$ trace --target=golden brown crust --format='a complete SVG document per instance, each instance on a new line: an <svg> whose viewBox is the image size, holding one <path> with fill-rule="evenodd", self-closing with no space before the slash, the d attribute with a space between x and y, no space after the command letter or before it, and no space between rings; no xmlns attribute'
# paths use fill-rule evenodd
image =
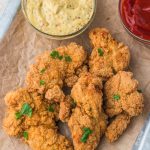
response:
<svg viewBox="0 0 150 150"><path fill-rule="evenodd" d="M102 85L102 80L94 76L89 73L86 74L83 74L79 79L77 83L73 86L71 93L71 96L77 104L76 108L74 110L72 115L69 120L68 124L71 131L72 136L74 145L74 148L77 150L86 150L84 149L90 150L94 150L98 144L100 137L101 130L100 129L100 117L102 101L102 91L101 93ZM86 143L81 142L81 138L83 134L83 129L84 127L89 128L92 130L92 134L90 135L89 136Z"/></svg>
<svg viewBox="0 0 150 150"><path fill-rule="evenodd" d="M119 71L124 70L128 67L130 59L130 53L128 47L124 45L121 43L119 43L115 40L112 37L108 30L104 28L94 28L89 34L90 39L92 44L94 47L90 57L89 62L90 72L96 74L96 75L104 78L105 79L106 79L114 75L114 72L118 72ZM103 54L100 57L98 50L100 48Z"/></svg>
<svg viewBox="0 0 150 150"><path fill-rule="evenodd" d="M65 96L63 92L60 88L60 87L56 85L56 87L55 85L52 89L48 89L45 95L45 98L49 100L49 101L53 101L58 102L64 101Z"/></svg>
<svg viewBox="0 0 150 150"><path fill-rule="evenodd" d="M130 119L131 117L129 115L125 114L121 114L119 115L111 122L106 131L105 135L109 142L113 142L115 141L121 136L128 126L129 122L130 124Z"/></svg>
<svg viewBox="0 0 150 150"><path fill-rule="evenodd" d="M44 53L37 57L36 62L35 64L31 66L26 78L26 82L27 86L30 91L36 91L39 93L44 93L49 89L53 88L56 85L62 87L64 79L68 86L72 86L77 80L78 76L76 76L76 72L83 64L86 59L86 53L82 46L80 46L75 43L70 43L69 45L56 48L55 50L58 51L61 56L69 56L71 57L71 61L67 62L64 58L61 60L57 59L53 59L50 55L50 52L52 51L45 51ZM42 80L45 82L44 85L40 85L40 81ZM45 71L43 73L39 72L43 69L45 69ZM74 79L72 81L72 83L70 79ZM75 79L73 78L76 77Z"/></svg>
<svg viewBox="0 0 150 150"><path fill-rule="evenodd" d="M73 75L65 79L65 83L66 83L68 87L73 87L81 75L88 72L88 68L87 65L84 65L82 66L76 70L76 74Z"/></svg>
<svg viewBox="0 0 150 150"><path fill-rule="evenodd" d="M4 118L3 125L4 130L11 136L23 137L22 136L24 131L28 132L28 138L30 139L25 141L33 148L31 149L40 150L45 150L53 148L66 150L71 149L69 150L73 149L69 141L64 137L57 133L57 127L54 120L58 120L58 116L59 110L57 103L54 102L56 101L51 102L56 104L54 109L54 113L53 111L48 111L48 106L49 106L44 100L43 96L38 94L39 93L31 93L29 92L25 89L18 89L17 91L11 92L6 95L5 99L7 107L6 117ZM20 111L24 103L31 105L30 106L32 109L32 115L31 117L24 115L20 118L16 120L15 113ZM51 147L50 143L54 140L55 144ZM52 138L56 137L56 139Z"/></svg>
<svg viewBox="0 0 150 150"><path fill-rule="evenodd" d="M69 118L71 114L72 105L71 107L72 101L72 99L69 95L65 97L65 100L60 103L60 104L59 119L64 122L68 122Z"/></svg>
<svg viewBox="0 0 150 150"><path fill-rule="evenodd" d="M106 102L106 108L105 110L109 117L112 117L119 114L124 111L128 113L131 116L137 116L142 113L144 105L143 102L143 95L137 91L138 85L138 84L137 80L133 79L133 74L130 72L121 71L107 81L105 85ZM117 100L113 97L116 95L120 96L119 97L119 99Z"/></svg>
<svg viewBox="0 0 150 150"><path fill-rule="evenodd" d="M36 127L31 127L28 131L29 135L29 139L26 141L33 150L52 150L50 149L55 150L73 150L71 142L67 140L64 136L58 134L57 131L57 130L52 129L44 127L45 126L40 126Z"/></svg>
<svg viewBox="0 0 150 150"><path fill-rule="evenodd" d="M107 128L108 120L108 116L102 111L100 114L100 132L101 130L100 136L102 137L105 132Z"/></svg>

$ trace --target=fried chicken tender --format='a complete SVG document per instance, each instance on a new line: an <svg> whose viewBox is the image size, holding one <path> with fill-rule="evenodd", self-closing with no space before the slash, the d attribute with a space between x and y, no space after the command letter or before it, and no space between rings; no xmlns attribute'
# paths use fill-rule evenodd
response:
<svg viewBox="0 0 150 150"><path fill-rule="evenodd" d="M128 126L128 125L130 122L131 117L127 114L121 113L123 114L119 114L112 122L108 127L105 133L106 138L110 141L108 142L113 142L117 140L119 136L123 134L123 133L126 129Z"/></svg>
<svg viewBox="0 0 150 150"><path fill-rule="evenodd" d="M137 91L138 85L138 81L134 79L133 78L133 73L129 72L121 71L107 81L104 88L105 88L105 92L107 100L106 101L106 110L105 110L108 116L111 117L115 116L123 112L124 111L130 115L131 116L137 116L142 113L144 105L143 102L143 95Z"/></svg>
<svg viewBox="0 0 150 150"><path fill-rule="evenodd" d="M73 85L77 80L76 71L81 67L86 59L86 53L82 46L80 46L75 43L72 43L67 46L65 46L59 47L52 51L45 51L44 53L37 57L36 62L35 64L31 66L26 78L26 83L29 91L36 91L41 94L46 92L49 88L50 89L54 88L55 85L62 87L64 81L68 86ZM70 78L72 79L75 75L76 79L75 79L71 81Z"/></svg>
<svg viewBox="0 0 150 150"><path fill-rule="evenodd" d="M100 121L101 121L100 116L102 104L102 91L101 93L102 85L102 80L99 78L89 73L86 73L81 76L78 81L73 87L71 93L71 97L73 98L77 105L75 109L74 108L73 113L70 118L68 124L71 131L72 136L75 150L93 150L97 147L100 137L102 130L101 132L101 128ZM91 134L83 140L84 133L85 129L90 130Z"/></svg>
<svg viewBox="0 0 150 150"><path fill-rule="evenodd" d="M72 149L70 142L64 137L58 133L57 132L57 127L54 121L58 119L59 107L58 109L56 104L54 111L48 111L48 106L49 106L44 100L43 96L35 92L32 93L27 91L26 89L19 89L16 91L11 92L6 95L5 100L7 107L6 116L4 119L3 123L3 127L7 134L11 136L22 137L25 130L28 134L28 138L26 141L33 149L38 150L44 150L51 149L51 145L49 143L53 142L57 144L54 145L52 143L52 149L54 149L58 147L62 148L63 150ZM16 118L16 113L21 112L23 104L27 104L31 107L32 111L31 116L25 115L20 116L20 118ZM25 107L23 111L25 114ZM57 139L57 143L56 142Z"/></svg>
<svg viewBox="0 0 150 150"><path fill-rule="evenodd" d="M115 40L112 37L108 30L104 28L95 28L89 33L89 37L93 46L94 47L90 57L89 62L90 72L105 79L107 79L112 76L117 72L120 71L124 70L128 67L130 59L130 53L128 47L123 44L124 43L119 43Z"/></svg>

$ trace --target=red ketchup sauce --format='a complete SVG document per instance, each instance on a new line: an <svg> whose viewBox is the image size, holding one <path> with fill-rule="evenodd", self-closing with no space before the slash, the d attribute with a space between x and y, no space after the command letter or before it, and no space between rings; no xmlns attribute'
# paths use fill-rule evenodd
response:
<svg viewBox="0 0 150 150"><path fill-rule="evenodd" d="M121 7L121 13L123 21L127 28L133 33L137 36L141 38L146 40L150 40L150 0L122 0Z"/></svg>

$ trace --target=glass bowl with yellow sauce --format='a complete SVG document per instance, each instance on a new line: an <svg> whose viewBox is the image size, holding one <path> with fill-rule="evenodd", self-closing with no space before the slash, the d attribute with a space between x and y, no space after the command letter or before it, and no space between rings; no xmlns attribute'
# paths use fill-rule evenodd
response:
<svg viewBox="0 0 150 150"><path fill-rule="evenodd" d="M22 0L22 9L26 19L29 23L35 30L49 38L58 40L69 39L74 37L80 34L87 29L93 20L95 15L96 11L97 0Z"/></svg>

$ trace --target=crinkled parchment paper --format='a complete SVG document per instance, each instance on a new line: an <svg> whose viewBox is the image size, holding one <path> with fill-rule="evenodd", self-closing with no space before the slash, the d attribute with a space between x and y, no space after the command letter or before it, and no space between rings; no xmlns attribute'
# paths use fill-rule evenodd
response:
<svg viewBox="0 0 150 150"><path fill-rule="evenodd" d="M45 38L35 32L28 24L25 20L21 11L19 11L10 29L4 39L0 45L0 150L29 150L28 146L21 143L18 139L12 138L5 134L2 128L2 122L4 115L5 106L4 101L4 97L7 92L20 86L24 86L24 80L28 67L32 63L35 56L45 50L55 48L59 46L67 43L73 41L83 45L86 49L86 50L90 51L91 49L89 45L88 34L89 29L80 36L76 38L70 40L60 41L56 41ZM90 27L91 28L99 26L108 28L112 33L114 37L120 41L122 41L127 45L128 45L131 51L132 57L131 63L130 67L134 73L134 76L139 80L140 84L140 88L143 90L145 99L145 107L143 115L140 116L134 119L125 133L116 143L112 144L107 143L104 138L102 139L98 150L131 150L134 143L138 134L141 129L148 114L150 106L150 48L146 47L137 41L132 38L125 30L122 26L119 18L118 11L118 0L98 0L98 4L97 13L94 21Z"/></svg>

